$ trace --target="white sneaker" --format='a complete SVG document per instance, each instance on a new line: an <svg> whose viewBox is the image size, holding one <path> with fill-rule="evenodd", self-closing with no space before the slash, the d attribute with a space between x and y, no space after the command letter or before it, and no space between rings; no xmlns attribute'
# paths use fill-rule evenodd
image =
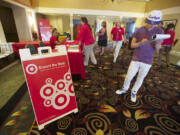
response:
<svg viewBox="0 0 180 135"><path fill-rule="evenodd" d="M116 63L116 60L113 60L113 63Z"/></svg>
<svg viewBox="0 0 180 135"><path fill-rule="evenodd" d="M131 100L132 102L136 102L136 94L135 93L131 93Z"/></svg>
<svg viewBox="0 0 180 135"><path fill-rule="evenodd" d="M84 62L84 65L85 67L89 65Z"/></svg>
<svg viewBox="0 0 180 135"><path fill-rule="evenodd" d="M128 90L121 89L119 90L118 91L117 89L116 94L120 95L126 93L127 91Z"/></svg>

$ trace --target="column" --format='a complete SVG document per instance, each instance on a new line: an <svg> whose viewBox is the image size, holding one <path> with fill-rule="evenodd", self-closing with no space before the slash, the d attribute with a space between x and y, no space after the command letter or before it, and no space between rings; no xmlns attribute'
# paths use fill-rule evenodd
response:
<svg viewBox="0 0 180 135"><path fill-rule="evenodd" d="M73 14L70 14L70 28L71 34L70 32L71 36L71 40L76 40L74 39L73 38Z"/></svg>

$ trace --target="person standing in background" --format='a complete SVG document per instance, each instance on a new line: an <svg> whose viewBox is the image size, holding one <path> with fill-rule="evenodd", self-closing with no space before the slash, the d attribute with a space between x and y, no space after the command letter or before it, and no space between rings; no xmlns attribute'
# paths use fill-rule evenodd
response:
<svg viewBox="0 0 180 135"><path fill-rule="evenodd" d="M162 28L160 29L164 30L163 23L163 21L161 21L160 24L157 25L157 27Z"/></svg>
<svg viewBox="0 0 180 135"><path fill-rule="evenodd" d="M159 24L158 24L154 27L151 29L157 34L164 34L163 26L163 22L161 20ZM156 47L156 53L159 54L161 46L161 44L158 44L154 47ZM161 42L162 44L162 39Z"/></svg>
<svg viewBox="0 0 180 135"><path fill-rule="evenodd" d="M50 39L50 45L53 50L57 44L58 45L66 41L67 40L69 39L67 38L65 38L60 41L59 42L58 35L59 35L57 30L55 27L52 31L52 35Z"/></svg>
<svg viewBox="0 0 180 135"><path fill-rule="evenodd" d="M97 33L98 37L98 44L100 47L101 48L100 55L101 57L104 53L104 50L107 45L107 36L106 23L104 20L101 25L102 26L101 30Z"/></svg>
<svg viewBox="0 0 180 135"><path fill-rule="evenodd" d="M162 12L158 10L153 10L155 11L151 11L149 15L146 19L146 25L140 28L133 34L132 39L131 47L134 48L135 48L132 60L128 69L128 71L125 79L124 84L122 89L116 91L116 94L122 94L127 92L130 86L131 81L138 72L138 75L135 83L132 89L131 90L131 100L132 102L136 102L136 95L142 84L152 65L153 57L154 53L158 47L156 47L159 43L160 45L162 41L155 41L151 43L146 41L153 39L152 38L152 36L158 33L159 34L163 34L157 31L158 30L153 29L153 26L159 24L161 20L162 16Z"/></svg>
<svg viewBox="0 0 180 135"><path fill-rule="evenodd" d="M95 65L97 64L96 58L95 57L93 47L94 49L94 44L95 42L93 37L91 28L86 17L81 17L81 19L80 20L82 25L80 33L80 45L84 46L83 47L85 57L84 61L84 65L87 66L88 66L89 60L89 58L91 58L91 62Z"/></svg>
<svg viewBox="0 0 180 135"><path fill-rule="evenodd" d="M161 66L161 61L163 53L165 50L166 60L167 66L170 66L170 52L172 48L172 46L174 43L175 33L174 29L175 25L171 23L172 24L168 24L166 29L165 30L165 34L168 34L172 36L168 39L165 39L162 44L159 54L158 65Z"/></svg>
<svg viewBox="0 0 180 135"><path fill-rule="evenodd" d="M111 38L113 41L113 48L115 48L114 54L114 58L113 62L116 63L117 57L118 59L119 52L122 46L123 41L126 42L126 38L124 30L125 29L121 27L121 23L119 20L116 24L116 27L113 28L111 32Z"/></svg>

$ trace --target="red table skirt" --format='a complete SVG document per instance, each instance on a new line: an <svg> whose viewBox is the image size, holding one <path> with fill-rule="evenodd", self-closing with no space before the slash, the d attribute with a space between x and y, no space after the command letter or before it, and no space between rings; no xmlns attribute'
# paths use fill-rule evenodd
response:
<svg viewBox="0 0 180 135"><path fill-rule="evenodd" d="M69 62L72 75L76 75L80 74L82 79L85 79L86 77L84 65L83 59L83 55L81 51L79 53L69 52L68 53Z"/></svg>
<svg viewBox="0 0 180 135"><path fill-rule="evenodd" d="M86 77L84 65L83 60L83 55L81 50L78 52L68 52L68 55L70 67L72 75L76 75L80 74L82 79L85 79ZM35 47L36 51L39 46L39 42L20 42L18 43L13 43L12 46L14 52L19 56L19 49L24 49L27 44L31 44ZM46 46L50 46L49 42L43 42ZM62 43L66 45L71 45L72 43L70 42L65 42L67 43ZM73 43L74 43L78 42L76 41L74 42Z"/></svg>

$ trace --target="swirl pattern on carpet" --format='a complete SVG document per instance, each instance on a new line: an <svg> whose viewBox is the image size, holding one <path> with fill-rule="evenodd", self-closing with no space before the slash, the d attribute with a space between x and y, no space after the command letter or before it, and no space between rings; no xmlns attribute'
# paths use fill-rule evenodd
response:
<svg viewBox="0 0 180 135"><path fill-rule="evenodd" d="M153 106L154 107L158 109L161 109L161 105L162 103L161 99L158 98L153 95L145 95L145 97L144 97L146 102Z"/></svg>
<svg viewBox="0 0 180 135"><path fill-rule="evenodd" d="M85 117L88 121L86 122L86 126L89 131L92 135L95 134L98 129L100 129L104 131L104 133L109 134L111 134L111 130L108 129L109 125L111 125L111 123L107 116L101 113L91 113L85 116Z"/></svg>
<svg viewBox="0 0 180 135"><path fill-rule="evenodd" d="M133 119L129 118L128 117L125 121L125 125L127 130L131 132L137 132L139 129L138 123Z"/></svg>
<svg viewBox="0 0 180 135"><path fill-rule="evenodd" d="M161 129L155 126L147 126L146 128L145 126L144 132L148 135L169 135Z"/></svg>
<svg viewBox="0 0 180 135"><path fill-rule="evenodd" d="M68 128L72 121L72 118L68 116L66 117L65 117L59 120L58 121L57 123L58 129L63 130Z"/></svg>
<svg viewBox="0 0 180 135"><path fill-rule="evenodd" d="M169 134L176 134L180 133L180 124L173 119L167 116L169 115L161 113L156 113L155 115L154 113L154 118L158 126L160 127Z"/></svg>
<svg viewBox="0 0 180 135"><path fill-rule="evenodd" d="M119 128L118 129L114 129L113 131L113 135L126 135L124 131L122 130L124 129Z"/></svg>
<svg viewBox="0 0 180 135"><path fill-rule="evenodd" d="M87 133L86 129L82 128L75 128L74 130L73 128L71 135L87 135Z"/></svg>

